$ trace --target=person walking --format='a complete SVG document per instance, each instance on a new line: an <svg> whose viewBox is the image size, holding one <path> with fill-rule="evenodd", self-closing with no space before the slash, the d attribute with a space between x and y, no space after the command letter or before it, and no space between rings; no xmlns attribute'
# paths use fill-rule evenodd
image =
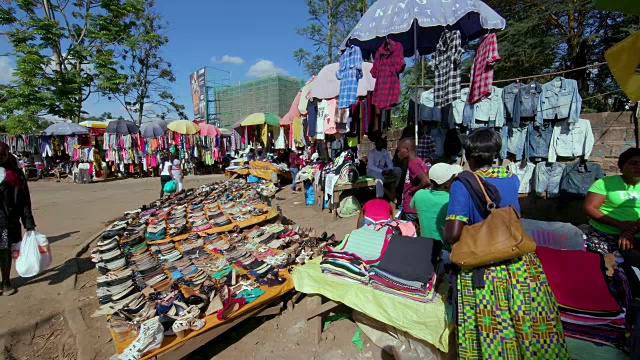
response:
<svg viewBox="0 0 640 360"><path fill-rule="evenodd" d="M458 353L460 359L568 359L569 357L556 300L541 265L535 253L530 253L516 258L474 269L460 268L456 282L457 319L458 339ZM512 206L519 210L518 194L519 178L503 167L491 167L502 146L501 135L489 127L473 130L464 143L465 155L471 171L482 179L484 188L500 208ZM476 207L474 199L484 198L482 190L479 186L468 189L462 181L453 181L450 190L450 197L443 237L453 246L460 238L464 227L482 222L488 214L483 204ZM466 177L471 185L476 180L473 174L462 172L457 178Z"/></svg>
<svg viewBox="0 0 640 360"><path fill-rule="evenodd" d="M292 183L291 187L293 192L296 192L296 177L299 170L299 163L298 165L299 157L298 153L296 150L292 150L289 155L289 169L292 175Z"/></svg>
<svg viewBox="0 0 640 360"><path fill-rule="evenodd" d="M162 158L160 178L161 185L160 198L162 198L164 194L164 188L165 184L171 180L172 180L171 172L172 168L172 163L168 160L168 156L164 155L166 156L162 156Z"/></svg>
<svg viewBox="0 0 640 360"><path fill-rule="evenodd" d="M36 226L31 206L31 200L26 178L24 174L18 167L17 159L9 151L9 147L6 143L0 142L0 193L2 205L0 208L0 271L2 278L2 295L5 296L13 295L16 291L12 285L10 279L11 266L12 262L11 251L11 245L21 242L22 234L20 222L27 232L35 230Z"/></svg>
<svg viewBox="0 0 640 360"><path fill-rule="evenodd" d="M176 186L177 184L176 190L178 193L183 191L183 173L181 167L181 163L179 159L175 158L173 161L171 171L171 177L175 182L176 180Z"/></svg>

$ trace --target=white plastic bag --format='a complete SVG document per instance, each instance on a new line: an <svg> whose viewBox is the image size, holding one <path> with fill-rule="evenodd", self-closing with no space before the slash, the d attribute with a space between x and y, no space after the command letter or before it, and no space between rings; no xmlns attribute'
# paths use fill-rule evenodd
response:
<svg viewBox="0 0 640 360"><path fill-rule="evenodd" d="M36 231L27 231L25 234L21 243L19 256L16 261L16 270L19 275L23 277L32 277L43 271L51 265L52 260L50 248L47 238L42 234Z"/></svg>

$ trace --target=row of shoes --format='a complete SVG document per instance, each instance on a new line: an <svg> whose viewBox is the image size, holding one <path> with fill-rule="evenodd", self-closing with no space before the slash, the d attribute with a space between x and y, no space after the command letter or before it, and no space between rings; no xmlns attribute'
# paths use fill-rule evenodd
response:
<svg viewBox="0 0 640 360"><path fill-rule="evenodd" d="M193 232L202 232L208 230L210 230L213 226L208 220L205 214L204 205L202 201L198 200L191 203L189 207L189 216L188 218Z"/></svg>

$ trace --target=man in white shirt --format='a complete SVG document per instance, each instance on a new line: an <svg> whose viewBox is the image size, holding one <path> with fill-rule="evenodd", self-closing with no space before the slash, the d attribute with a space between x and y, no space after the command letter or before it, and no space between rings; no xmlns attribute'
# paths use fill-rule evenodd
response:
<svg viewBox="0 0 640 360"><path fill-rule="evenodd" d="M402 174L402 170L398 167L394 167L391 156L385 147L386 143L386 139L382 138L375 142L375 148L369 151L367 159L367 177L376 178L376 197L381 199L384 195L384 184L385 178L389 178L391 176L395 176L395 181L394 186L396 186Z"/></svg>

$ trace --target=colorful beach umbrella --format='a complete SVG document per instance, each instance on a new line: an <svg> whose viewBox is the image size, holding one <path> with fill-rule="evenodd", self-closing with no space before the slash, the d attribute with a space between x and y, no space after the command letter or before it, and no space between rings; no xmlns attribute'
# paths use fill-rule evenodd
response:
<svg viewBox="0 0 640 360"><path fill-rule="evenodd" d="M279 126L280 119L277 115L270 113L254 113L244 118L239 124L239 126L244 126L261 125L265 124L273 126ZM233 126L236 127L238 126Z"/></svg>
<svg viewBox="0 0 640 360"><path fill-rule="evenodd" d="M192 121L186 120L177 120L168 124L168 129L177 133L184 135L191 135L196 134L200 131L200 127Z"/></svg>
<svg viewBox="0 0 640 360"><path fill-rule="evenodd" d="M213 137L220 136L221 134L218 128L215 126L211 124L201 124L200 127L200 135L203 136Z"/></svg>

